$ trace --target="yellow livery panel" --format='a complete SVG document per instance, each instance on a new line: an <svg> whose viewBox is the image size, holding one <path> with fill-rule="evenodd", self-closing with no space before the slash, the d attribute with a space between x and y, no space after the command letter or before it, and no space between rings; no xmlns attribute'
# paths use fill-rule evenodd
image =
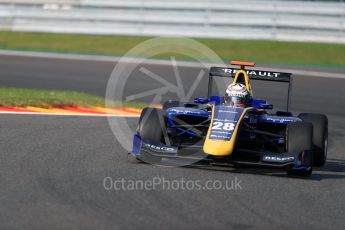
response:
<svg viewBox="0 0 345 230"><path fill-rule="evenodd" d="M234 150L240 123L248 110L253 108L240 108L228 106L213 106L212 113L212 117L210 125L203 148L203 151L207 154L217 156L228 156L232 154Z"/></svg>

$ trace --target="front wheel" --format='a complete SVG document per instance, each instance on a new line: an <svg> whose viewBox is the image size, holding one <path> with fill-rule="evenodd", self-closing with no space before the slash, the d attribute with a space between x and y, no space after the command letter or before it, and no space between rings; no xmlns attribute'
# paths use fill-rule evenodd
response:
<svg viewBox="0 0 345 230"><path fill-rule="evenodd" d="M147 141L159 143L164 142L164 135L166 135L166 116L165 112L161 109L153 108L144 108L139 119L138 133L142 139ZM151 154L144 151L142 153L138 158L138 160L153 164L159 164L162 158Z"/></svg>
<svg viewBox="0 0 345 230"><path fill-rule="evenodd" d="M313 143L314 165L316 166L323 166L325 163L327 158L328 144L328 117L322 114L303 113L298 116L302 121L306 122L310 122L313 126Z"/></svg>
<svg viewBox="0 0 345 230"><path fill-rule="evenodd" d="M163 110L166 110L170 108L177 107L185 107L185 102L177 101L170 100L166 101L163 105Z"/></svg>
<svg viewBox="0 0 345 230"><path fill-rule="evenodd" d="M286 138L287 152L293 154L300 154L307 150L312 150L313 127L311 123L301 122L297 122L295 123L289 123L287 126L287 136ZM291 168L287 168L287 174L291 175L304 176L310 176L312 173L313 157L310 153L308 157L306 154L306 158L303 163L305 167L301 168L297 168L293 167Z"/></svg>

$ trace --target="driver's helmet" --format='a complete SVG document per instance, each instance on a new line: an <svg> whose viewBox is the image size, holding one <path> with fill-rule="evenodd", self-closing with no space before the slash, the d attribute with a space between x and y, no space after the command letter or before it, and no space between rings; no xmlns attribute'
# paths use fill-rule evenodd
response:
<svg viewBox="0 0 345 230"><path fill-rule="evenodd" d="M237 107L244 107L248 104L250 96L250 95L244 84L238 83L233 83L229 85L226 91L226 93L224 97L224 104L225 104Z"/></svg>

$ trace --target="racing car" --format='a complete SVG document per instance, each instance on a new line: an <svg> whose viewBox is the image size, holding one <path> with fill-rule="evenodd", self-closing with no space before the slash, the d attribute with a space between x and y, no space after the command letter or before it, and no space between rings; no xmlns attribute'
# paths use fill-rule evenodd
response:
<svg viewBox="0 0 345 230"><path fill-rule="evenodd" d="M293 79L292 74L272 71L265 71L254 69L255 63L232 61L230 67L211 67L209 71L208 90L208 98L195 98L194 102L168 101L163 104L162 108L144 108L139 119L138 127L133 139L133 148L131 154L143 161L155 164L162 164L166 161L213 165L230 166L245 165L264 166L284 169L289 175L308 176L312 174L313 166L322 166L326 163L328 143L328 120L325 114L304 113L294 116L290 111L291 92ZM273 112L273 105L262 99L254 99L251 84L252 80L288 83L288 89L286 110ZM218 77L228 79L230 84L224 95L213 95L214 79Z"/></svg>

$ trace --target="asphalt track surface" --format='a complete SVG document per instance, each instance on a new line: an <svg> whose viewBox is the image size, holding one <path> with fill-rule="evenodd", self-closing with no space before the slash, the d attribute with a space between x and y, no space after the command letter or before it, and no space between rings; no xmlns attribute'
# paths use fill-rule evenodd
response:
<svg viewBox="0 0 345 230"><path fill-rule="evenodd" d="M345 98L344 90L345 80L296 76L294 83L293 112L320 112L328 114L330 135L329 160L324 168L314 168L314 173L309 179L304 179L287 177L284 172L269 169L247 168L218 168L208 169L160 167L139 163L128 157L126 152L117 141L111 131L106 118L17 115L0 115L0 229L191 229L345 229L345 149L343 145L345 138ZM104 96L106 84L115 63L110 62L78 61L0 56L0 82L1 86L78 90ZM224 184L235 180L240 181L240 186L236 190L196 189L169 189L158 186L153 190L138 189L129 191L123 189L117 190L104 187L104 180L108 177L117 180L151 181L155 178L173 181L182 179L197 182L203 185L208 181L219 181ZM273 101L280 99L282 92L280 87L273 88L258 84L257 88L261 96L272 97ZM157 83L139 79L131 81L126 92L131 95L139 88L152 87ZM167 66L153 66L149 69L160 74L167 78L171 78L172 73ZM181 68L181 75L186 76L194 76L201 70L193 68ZM204 84L195 93L205 94ZM137 118L130 118L129 122L134 126ZM134 74L141 77L139 72Z"/></svg>

